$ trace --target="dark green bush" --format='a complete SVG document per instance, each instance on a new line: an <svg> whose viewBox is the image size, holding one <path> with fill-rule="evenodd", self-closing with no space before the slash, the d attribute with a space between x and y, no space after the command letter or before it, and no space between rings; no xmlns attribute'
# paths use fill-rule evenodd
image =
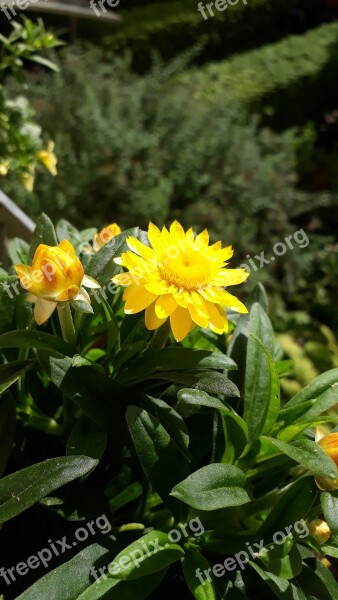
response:
<svg viewBox="0 0 338 600"><path fill-rule="evenodd" d="M331 23L310 31L301 36L291 36L275 44L268 45L220 63L211 64L184 75L184 82L198 98L202 97L217 103L222 92L224 96L224 102L262 112L271 117L274 125L284 128L294 124L304 124L310 119L316 119L326 110L336 106L337 101L338 67L337 51L338 39L338 23Z"/></svg>
<svg viewBox="0 0 338 600"><path fill-rule="evenodd" d="M275 41L299 28L299 6L302 2L291 0L251 0L245 6L241 0L235 5L222 12L214 9L214 16L205 20L197 8L198 2L194 0L176 0L171 2L158 2L130 8L130 4L121 6L120 14L123 20L113 29L113 34L107 37L107 45L115 50L131 49L134 53L133 62L140 67L148 64L155 47L164 58L169 58L186 49L197 42L203 42L204 48L201 59L222 58L234 52L241 52L264 43ZM315 10L314 2L310 1L308 9ZM204 6L208 3L203 1Z"/></svg>

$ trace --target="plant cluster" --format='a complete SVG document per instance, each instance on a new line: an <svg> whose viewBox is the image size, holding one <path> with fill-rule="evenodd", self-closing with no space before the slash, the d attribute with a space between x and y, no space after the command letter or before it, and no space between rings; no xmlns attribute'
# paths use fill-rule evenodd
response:
<svg viewBox="0 0 338 600"><path fill-rule="evenodd" d="M263 288L259 284L244 304L222 287L243 282L243 270L228 268L233 249L209 242L207 230L198 236L174 222L169 230L150 225L147 233L137 228L120 233L116 227L80 231L63 220L55 228L45 214L39 219L31 246L15 239L9 249L15 268L1 278L0 329L1 358L0 455L3 477L0 481L1 550L2 579L18 559L18 547L12 539L19 518L21 538L30 540L19 549L44 559L29 576L29 585L19 576L4 588L5 599L30 600L51 597L55 600L152 599L178 594L198 600L279 598L330 600L338 595L338 586L329 569L338 555L338 463L337 400L338 368L322 373L285 403L279 381L291 368L274 336ZM112 528L89 540L88 526L93 533L100 514ZM69 549L60 555L56 566L46 574L55 544ZM8 293L15 282L17 273L22 285L12 297ZM28 564L20 562L13 571L23 573ZM83 543L82 547L69 543L75 538ZM94 247L92 240L106 242Z"/></svg>

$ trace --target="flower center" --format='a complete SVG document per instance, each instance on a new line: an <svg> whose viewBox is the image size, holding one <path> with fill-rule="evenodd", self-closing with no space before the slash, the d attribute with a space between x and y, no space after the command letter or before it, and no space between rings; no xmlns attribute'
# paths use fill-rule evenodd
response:
<svg viewBox="0 0 338 600"><path fill-rule="evenodd" d="M188 291L196 290L207 285L209 282L211 271L210 263L200 252L192 250L183 251L179 252L178 256L168 258L168 254L164 256L159 267L160 274L169 284L174 285L178 288Z"/></svg>

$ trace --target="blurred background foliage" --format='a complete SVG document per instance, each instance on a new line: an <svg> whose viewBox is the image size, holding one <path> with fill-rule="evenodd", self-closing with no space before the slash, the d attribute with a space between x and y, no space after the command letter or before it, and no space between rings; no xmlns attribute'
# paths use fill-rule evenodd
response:
<svg viewBox="0 0 338 600"><path fill-rule="evenodd" d="M198 231L208 226L213 239L222 239L235 247L234 267L263 252L271 258L273 245L303 227L311 242L303 250L298 246L250 276L247 289L262 280L270 295L272 317L281 332L285 351L291 355L298 348L312 373L337 360L336 346L326 337L337 333L338 244L336 234L338 222L338 0L248 0L205 20L197 10L197 0L154 1L124 0L115 10L122 20L109 26L98 19L74 23L56 16L43 18L50 30L62 36L67 45L50 54L59 71L51 73L37 66L27 66L27 86L6 78L6 92L16 98L19 89L33 106L37 120L48 138L53 139L59 160L57 178L38 174L34 192L28 193L14 176L1 177L1 188L34 219L42 209L54 220L65 217L81 227L98 226L115 220L123 227L139 224L144 228L150 218L160 224L177 218L186 226L193 224ZM10 27L1 14L4 29Z"/></svg>

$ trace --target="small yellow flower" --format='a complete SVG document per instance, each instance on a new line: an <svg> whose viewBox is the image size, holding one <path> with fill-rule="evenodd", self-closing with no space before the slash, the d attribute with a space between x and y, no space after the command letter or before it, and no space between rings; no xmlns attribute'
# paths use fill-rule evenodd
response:
<svg viewBox="0 0 338 600"><path fill-rule="evenodd" d="M56 166L58 161L56 156L54 152L54 143L50 140L46 150L39 151L37 154L38 159L41 161L46 168L53 176L57 176L57 170Z"/></svg>
<svg viewBox="0 0 338 600"><path fill-rule="evenodd" d="M309 524L309 531L311 536L315 539L317 543L322 544L326 542L331 536L331 531L328 525L324 520L318 518L314 520Z"/></svg>
<svg viewBox="0 0 338 600"><path fill-rule="evenodd" d="M128 273L119 274L113 278L114 282L126 287L124 292L125 310L126 314L135 314L145 309L145 323L149 331L159 328L169 317L172 332L176 341L181 341L197 325L221 334L229 329L225 308L242 313L248 312L245 306L234 296L222 288L244 282L249 275L245 269L226 269L227 261L234 255L231 245L223 249L221 241L209 246L209 235L206 229L196 237L191 228L186 232L176 220L171 226L169 232L164 226L161 232L153 223L149 224L148 237L151 247L145 245L135 238L129 237L127 243L130 250L114 261L128 269Z"/></svg>
<svg viewBox="0 0 338 600"><path fill-rule="evenodd" d="M8 172L10 164L10 160L7 159L0 162L0 176L6 176Z"/></svg>
<svg viewBox="0 0 338 600"><path fill-rule="evenodd" d="M21 174L21 180L24 187L28 192L32 192L34 188L35 174L33 170L32 172L28 172L24 173Z"/></svg>
<svg viewBox="0 0 338 600"><path fill-rule="evenodd" d="M94 251L98 251L105 245L113 238L121 233L121 228L115 223L113 223L104 228L94 236L93 245Z"/></svg>
<svg viewBox="0 0 338 600"><path fill-rule="evenodd" d="M325 453L325 454L331 458L338 467L338 432L325 435L321 435L319 428L317 430L316 440L321 448ZM318 486L321 490L327 490L338 489L338 477L335 480L316 477L316 482Z"/></svg>
<svg viewBox="0 0 338 600"><path fill-rule="evenodd" d="M59 302L65 302L71 300L80 300L90 303L90 298L83 286L91 288L100 288L98 282L84 274L84 269L74 250L73 246L67 240L63 240L59 245L54 247L40 244L35 253L31 267L23 264L15 265L15 269L23 287L29 291L27 301L35 304L34 313L35 319L38 325L42 325L51 315Z"/></svg>

